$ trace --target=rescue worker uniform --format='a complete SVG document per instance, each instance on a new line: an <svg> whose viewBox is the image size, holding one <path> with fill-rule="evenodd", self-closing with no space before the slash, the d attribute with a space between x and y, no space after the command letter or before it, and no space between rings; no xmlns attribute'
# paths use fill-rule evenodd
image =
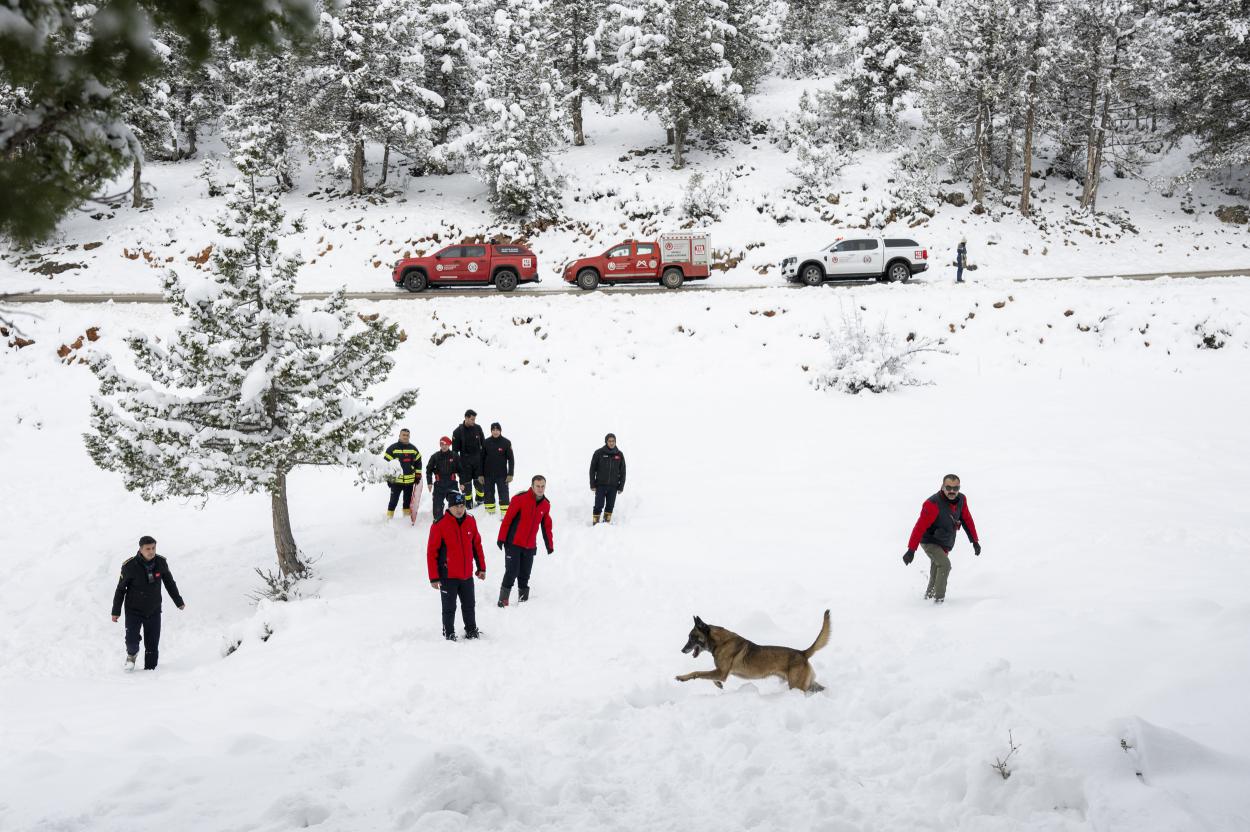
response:
<svg viewBox="0 0 1250 832"><path fill-rule="evenodd" d="M553 554L554 546L550 504L546 497L536 497L532 489L528 489L512 501L499 529L497 544L505 553L505 573L501 587L498 607L508 606L511 589L514 583L519 584L519 601L524 602L529 600L529 580L537 547L537 537L540 531L548 554Z"/></svg>
<svg viewBox="0 0 1250 832"><path fill-rule="evenodd" d="M436 522L444 515L444 503L451 493L458 491L457 477L460 466L459 457L451 450L440 450L431 456L425 472L427 485L431 487L433 506L433 517Z"/></svg>
<svg viewBox="0 0 1250 832"><path fill-rule="evenodd" d="M595 497L592 524L599 524L602 511L604 522L611 522L614 505L617 494L623 491L626 475L626 465L623 453L619 447L611 448L605 445L594 452L590 465L590 487L595 490Z"/></svg>
<svg viewBox="0 0 1250 832"><path fill-rule="evenodd" d="M476 503L481 504L486 496L478 479L483 476L483 455L485 444L485 436L482 427L475 424L470 426L462 423L452 433L452 450L460 456L460 488L466 499L467 508L473 508L476 493Z"/></svg>
<svg viewBox="0 0 1250 832"><path fill-rule="evenodd" d="M144 669L156 669L161 627L162 584L178 609L185 605L165 558L157 554L149 562L138 553L123 563L112 606L112 616L120 616L125 611L125 641L128 659L137 655L141 640L144 645Z"/></svg>
<svg viewBox="0 0 1250 832"><path fill-rule="evenodd" d="M403 473L389 479L390 493L387 512L388 518L392 517L402 495L402 509L406 514L410 509L415 486L422 476L422 456L414 444L402 442L396 442L389 446L384 453L384 459L388 461L399 460Z"/></svg>
<svg viewBox="0 0 1250 832"><path fill-rule="evenodd" d="M443 633L448 640L455 640L454 623L457 602L459 600L466 638L478 638L479 632L476 624L473 580L475 571L485 572L486 567L481 538L474 518L466 512L459 520L449 512L431 526L427 552L429 580L440 582L440 587Z"/></svg>
<svg viewBox="0 0 1250 832"><path fill-rule="evenodd" d="M483 474L485 481L485 507L487 512L493 514L497 508L506 513L509 508L509 482L514 474L515 461L510 440L502 436L498 437L486 436L485 441L483 468Z"/></svg>

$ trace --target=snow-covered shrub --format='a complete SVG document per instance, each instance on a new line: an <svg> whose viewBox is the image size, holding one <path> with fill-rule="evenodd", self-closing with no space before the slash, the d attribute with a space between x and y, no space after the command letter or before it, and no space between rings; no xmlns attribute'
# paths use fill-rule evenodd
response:
<svg viewBox="0 0 1250 832"><path fill-rule="evenodd" d="M939 184L935 176L936 167L931 154L932 148L925 146L908 148L896 159L891 172L892 183L888 189L893 199L897 213L906 216L921 214L932 216L937 210Z"/></svg>
<svg viewBox="0 0 1250 832"><path fill-rule="evenodd" d="M690 176L684 194L680 213L683 217L700 221L715 220L729 207L733 178L732 174L725 170L706 177L701 173L695 173Z"/></svg>
<svg viewBox="0 0 1250 832"><path fill-rule="evenodd" d="M819 390L831 389L851 394L867 391L875 393L890 392L902 386L912 386L924 383L912 374L910 367L917 355L926 352L941 352L941 343L910 334L903 339L891 333L883 320L874 331L866 327L859 309L844 315L840 326L828 326L819 336L828 348L829 361L823 369L819 369L812 383Z"/></svg>

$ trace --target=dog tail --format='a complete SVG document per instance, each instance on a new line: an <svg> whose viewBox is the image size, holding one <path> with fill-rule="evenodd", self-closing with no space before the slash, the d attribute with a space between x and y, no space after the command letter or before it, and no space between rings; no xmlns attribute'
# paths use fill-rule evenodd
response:
<svg viewBox="0 0 1250 832"><path fill-rule="evenodd" d="M831 627L830 620L830 611L826 610L824 614L822 627L815 641L810 647L803 651L804 657L809 659L815 653L826 646L829 640Z"/></svg>

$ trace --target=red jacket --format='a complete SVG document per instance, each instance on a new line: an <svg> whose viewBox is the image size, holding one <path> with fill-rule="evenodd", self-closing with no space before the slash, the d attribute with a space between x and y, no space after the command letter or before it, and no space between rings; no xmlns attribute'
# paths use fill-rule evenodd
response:
<svg viewBox="0 0 1250 832"><path fill-rule="evenodd" d="M540 527L547 552L552 553L554 546L550 508L550 503L546 498L536 499L532 488L513 498L510 503L499 530L498 541L511 544L526 549L537 549L537 537Z"/></svg>
<svg viewBox="0 0 1250 832"><path fill-rule="evenodd" d="M469 579L473 577L475 560L477 565L477 571L485 571L486 567L481 538L474 518L468 513L459 521L448 510L440 520L431 526L427 554L430 581L437 581L444 577L450 579Z"/></svg>
<svg viewBox="0 0 1250 832"><path fill-rule="evenodd" d="M934 523L938 518L939 508L932 501L926 500L922 505L922 509L918 520L910 536L907 548L912 549L918 548L925 533ZM961 521L966 534L971 542L977 543L979 539L972 516L965 499L963 505ZM954 507L948 506L948 510L954 511ZM937 502L947 502L942 499Z"/></svg>

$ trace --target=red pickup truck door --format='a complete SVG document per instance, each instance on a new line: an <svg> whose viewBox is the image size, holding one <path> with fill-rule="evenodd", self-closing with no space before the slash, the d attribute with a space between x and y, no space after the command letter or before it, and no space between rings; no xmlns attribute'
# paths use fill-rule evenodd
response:
<svg viewBox="0 0 1250 832"><path fill-rule="evenodd" d="M454 280L458 277L461 266L461 259L460 255L463 247L459 246L449 246L436 254L434 268L430 279L437 280Z"/></svg>
<svg viewBox="0 0 1250 832"><path fill-rule="evenodd" d="M634 256L633 271L639 277L652 278L656 277L659 261L656 243L634 243Z"/></svg>
<svg viewBox="0 0 1250 832"><path fill-rule="evenodd" d="M632 270L632 252L630 243L625 243L614 247L605 254L605 272L603 276L603 280L612 280L629 277Z"/></svg>
<svg viewBox="0 0 1250 832"><path fill-rule="evenodd" d="M483 245L467 245L462 247L460 262L460 269L458 277L465 280L484 280L489 278L489 259L487 255L487 247Z"/></svg>

